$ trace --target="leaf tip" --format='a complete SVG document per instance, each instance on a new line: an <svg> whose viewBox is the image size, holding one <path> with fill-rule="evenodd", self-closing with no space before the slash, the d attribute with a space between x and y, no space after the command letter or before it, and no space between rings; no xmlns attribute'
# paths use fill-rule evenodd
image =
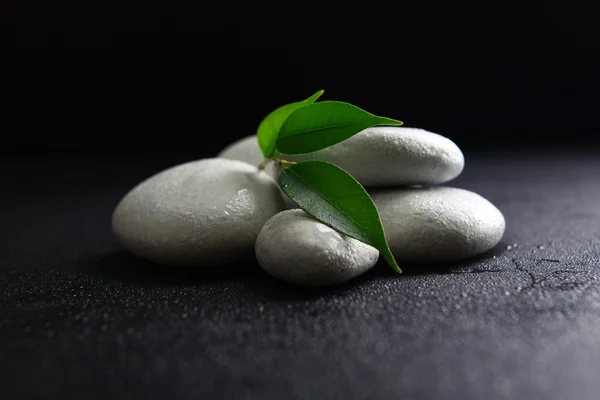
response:
<svg viewBox="0 0 600 400"><path fill-rule="evenodd" d="M403 272L399 266L391 253L389 257L386 257L386 259L394 271L395 271L400 274L403 274Z"/></svg>
<svg viewBox="0 0 600 400"><path fill-rule="evenodd" d="M386 239L386 244L381 246L381 248L379 248L381 255L382 255L393 270L400 274L403 274L403 272L397 263L392 252L391 251L388 244Z"/></svg>
<svg viewBox="0 0 600 400"><path fill-rule="evenodd" d="M314 94L312 96L305 100L305 103L312 104L315 102L323 95L324 91L325 90L321 89Z"/></svg>
<svg viewBox="0 0 600 400"><path fill-rule="evenodd" d="M395 126L399 126L403 125L403 122L398 120L383 117L383 124L388 125Z"/></svg>

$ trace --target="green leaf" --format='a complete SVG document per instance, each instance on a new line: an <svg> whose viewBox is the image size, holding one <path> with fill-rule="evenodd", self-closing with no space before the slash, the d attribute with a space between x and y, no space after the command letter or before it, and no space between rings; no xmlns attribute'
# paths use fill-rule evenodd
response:
<svg viewBox="0 0 600 400"><path fill-rule="evenodd" d="M265 158L271 156L275 157L279 154L275 147L276 140L283 124L289 116L291 114L298 109L307 105L314 103L324 92L324 90L320 90L307 99L282 106L270 113L260 124L257 130L257 136L260 147Z"/></svg>
<svg viewBox="0 0 600 400"><path fill-rule="evenodd" d="M306 212L325 224L338 231L372 246L377 248L396 272L402 273L395 260L389 248L377 209L371 198L362 186L347 172L333 164L321 161L307 161L292 165L281 173L279 179L280 186L284 193L293 200Z"/></svg>
<svg viewBox="0 0 600 400"><path fill-rule="evenodd" d="M294 111L284 122L279 133L276 144L277 150L285 154L300 154L313 152L336 144L345 140L365 129L377 125L402 125L402 121L376 116L353 105L347 103L334 101L325 101L318 103L312 104Z"/></svg>

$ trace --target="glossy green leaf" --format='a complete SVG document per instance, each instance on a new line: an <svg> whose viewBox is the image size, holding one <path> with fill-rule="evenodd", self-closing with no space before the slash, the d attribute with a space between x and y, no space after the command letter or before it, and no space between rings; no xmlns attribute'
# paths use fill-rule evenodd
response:
<svg viewBox="0 0 600 400"><path fill-rule="evenodd" d="M281 128L286 119L295 111L300 108L313 103L324 93L324 90L320 90L307 99L282 106L270 113L260 124L257 130L257 136L260 147L264 156L267 157L271 156L276 157L278 153L275 147L275 144Z"/></svg>
<svg viewBox="0 0 600 400"><path fill-rule="evenodd" d="M284 154L300 154L313 152L336 144L345 140L367 128L378 125L402 125L402 122L388 118L376 116L353 105L347 103L334 101L326 101L309 105L295 110L284 122L279 133L276 144L277 150Z"/></svg>
<svg viewBox="0 0 600 400"><path fill-rule="evenodd" d="M402 273L389 248L377 209L371 198L362 186L347 172L331 163L320 161L307 161L292 165L281 173L279 179L280 186L284 193L294 201L306 212L325 224L338 231L372 246L379 250L395 271Z"/></svg>

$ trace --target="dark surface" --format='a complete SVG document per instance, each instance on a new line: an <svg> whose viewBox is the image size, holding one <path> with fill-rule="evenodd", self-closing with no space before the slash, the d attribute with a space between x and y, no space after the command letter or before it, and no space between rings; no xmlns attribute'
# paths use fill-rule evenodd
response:
<svg viewBox="0 0 600 400"><path fill-rule="evenodd" d="M348 284L325 290L298 289L270 278L251 260L228 271L208 273L163 268L135 259L120 251L111 235L109 219L116 202L138 181L178 160L117 160L111 159L3 160L0 171L0 362L0 384L4 398L232 398L247 399L328 398L371 399L413 398L490 399L599 399L600 393L600 158L597 153L468 155L466 172L452 185L476 191L496 204L507 217L507 231L499 247L482 258L448 266L404 267L407 273L399 277L383 264Z"/></svg>

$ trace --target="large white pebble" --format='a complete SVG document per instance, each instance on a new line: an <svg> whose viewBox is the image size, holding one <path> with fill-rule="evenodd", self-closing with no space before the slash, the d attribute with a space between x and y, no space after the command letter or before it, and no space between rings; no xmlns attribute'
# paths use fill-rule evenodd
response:
<svg viewBox="0 0 600 400"><path fill-rule="evenodd" d="M251 135L230 144L218 154L218 157L233 160L243 161L257 167L264 159L264 157L258 143L256 135ZM274 169L274 162L269 162L264 171L271 176L275 176Z"/></svg>
<svg viewBox="0 0 600 400"><path fill-rule="evenodd" d="M451 261L471 257L491 249L501 240L505 229L505 220L501 212L489 201L477 194L463 189L444 187L415 189L401 189L378 191L371 191L370 193L379 211L391 250L398 262L418 262Z"/></svg>
<svg viewBox="0 0 600 400"><path fill-rule="evenodd" d="M252 253L256 238L266 221L285 207L278 187L271 177L246 163L223 159L205 159L176 166L159 173L142 182L125 196L115 209L112 220L114 233L122 245L134 254L152 261L173 265L210 266L225 264Z"/></svg>
<svg viewBox="0 0 600 400"><path fill-rule="evenodd" d="M255 248L257 260L266 272L276 277L293 284L305 286L323 286L337 284L351 279L367 271L375 265L380 254L375 248L340 233L317 221L301 210L287 210L276 215L265 224L258 237Z"/></svg>
<svg viewBox="0 0 600 400"><path fill-rule="evenodd" d="M369 128L336 145L308 154L284 157L293 161L310 160L319 160L331 162L346 170L360 182L364 187L393 186L401 186L421 184L437 184L449 181L457 177L462 171L464 167L464 156L456 144L449 139L440 135L420 129L382 126Z"/></svg>

